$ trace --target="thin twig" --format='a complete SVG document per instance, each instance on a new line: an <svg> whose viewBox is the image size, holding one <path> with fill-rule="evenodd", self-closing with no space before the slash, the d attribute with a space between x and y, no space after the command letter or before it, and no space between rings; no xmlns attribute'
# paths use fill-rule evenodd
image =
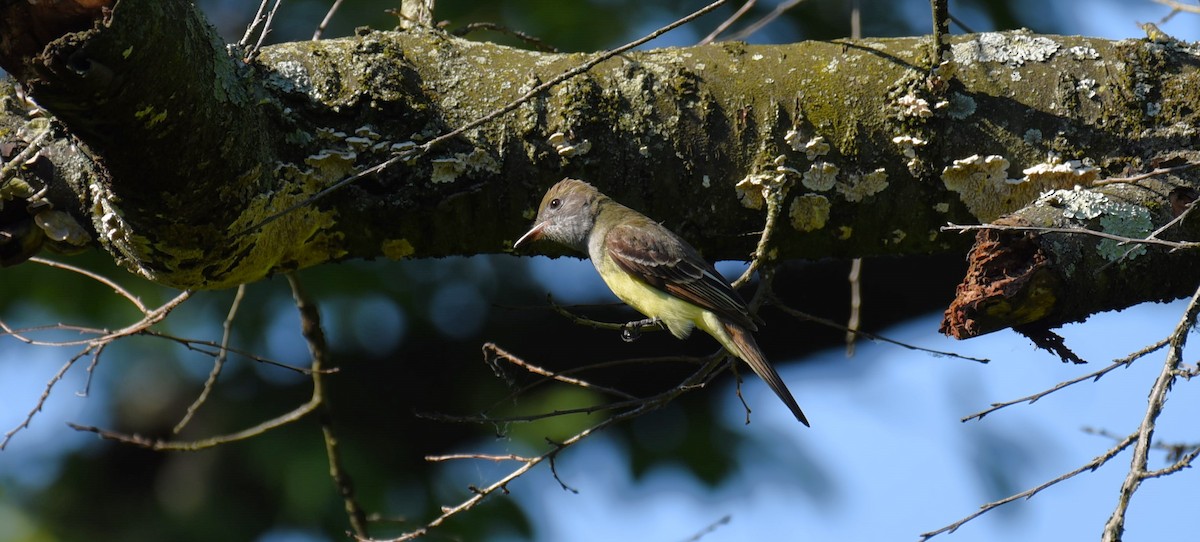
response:
<svg viewBox="0 0 1200 542"><path fill-rule="evenodd" d="M1120 367L1128 367L1136 360L1160 349L1168 344L1167 338L1122 358L1114 361L1109 365L1096 371L1058 383L1054 387L1014 400L991 404L989 408L964 417L960 421L965 422L975 419L981 419L988 414L1006 407L1021 403L1027 403L1032 404L1043 397L1067 387L1088 380L1097 381L1106 374Z"/></svg>
<svg viewBox="0 0 1200 542"><path fill-rule="evenodd" d="M622 323L605 322L591 319L577 315L572 312L566 307L556 304L553 300L551 295L547 293L547 301L551 310L568 319L571 323L596 329L615 331L622 331L630 329L630 322ZM661 331L665 328L658 324L644 324L632 328L639 333L650 331ZM605 304L604 306L620 306L620 303Z"/></svg>
<svg viewBox="0 0 1200 542"><path fill-rule="evenodd" d="M312 40L316 41L320 40L328 24L341 5L344 0L335 0L320 23L312 36Z"/></svg>
<svg viewBox="0 0 1200 542"><path fill-rule="evenodd" d="M1145 415L1136 433L1137 443L1134 450L1130 468L1121 486L1117 504L1105 526L1102 536L1103 542L1115 542L1121 540L1124 529L1126 509L1142 481L1150 477L1147 467L1149 451L1153 441L1153 435L1159 415L1161 414L1169 392L1177 377L1176 372L1183 358L1183 350L1189 332L1196 322L1197 316L1200 312L1200 287L1192 297L1182 318L1169 338L1170 346L1162 369L1150 391Z"/></svg>
<svg viewBox="0 0 1200 542"><path fill-rule="evenodd" d="M764 197L766 204L766 213L764 226L747 269L735 280L731 284L734 289L740 288L749 282L756 270L770 260L770 239L775 230L777 220L782 208L782 203L790 187L790 179L786 178L786 173L780 172L777 182L764 186Z"/></svg>
<svg viewBox="0 0 1200 542"><path fill-rule="evenodd" d="M719 25L707 36L699 41L697 45L705 45L714 41L722 33L743 16L756 4L757 0L747 0L734 14Z"/></svg>
<svg viewBox="0 0 1200 542"><path fill-rule="evenodd" d="M1200 14L1200 6L1187 4L1173 0L1151 0L1157 3L1173 8L1173 10Z"/></svg>
<svg viewBox="0 0 1200 542"><path fill-rule="evenodd" d="M559 53L560 51L555 47L536 37L520 31L512 29L496 23L486 22L474 22L452 31L451 34L456 36L463 37L476 30L491 30L514 37L532 46L541 52L552 53Z"/></svg>
<svg viewBox="0 0 1200 542"><path fill-rule="evenodd" d="M844 340L846 344L846 357L854 356L857 335L861 324L861 309L862 303L861 284L862 258L853 258L847 279L850 284L850 301L849 305L850 313L846 325L847 331Z"/></svg>
<svg viewBox="0 0 1200 542"><path fill-rule="evenodd" d="M987 358L978 358L945 351L941 351L912 345L883 336L860 330L852 331L861 338L888 343L911 350L924 352L937 357L949 357L982 363L987 363L991 360ZM796 318L816 323L846 332L851 332L851 330L846 326L830 320L805 313L789 306L772 293L768 300L774 307Z"/></svg>
<svg viewBox="0 0 1200 542"><path fill-rule="evenodd" d="M270 0L262 0L251 23L247 25L246 31L241 39L238 43L239 48L244 49L249 46L250 41L258 25L265 21L265 14L267 6Z"/></svg>
<svg viewBox="0 0 1200 542"><path fill-rule="evenodd" d="M732 515L726 515L706 527L692 536L684 540L683 542L697 542L705 536L714 532L719 528L730 523L732 518Z"/></svg>
<svg viewBox="0 0 1200 542"><path fill-rule="evenodd" d="M454 460L469 459L486 460L495 462L510 461L515 461L526 462L531 460L531 458L512 454L492 455L486 454L445 454L447 455L426 456L425 460L431 462L441 462Z"/></svg>
<svg viewBox="0 0 1200 542"><path fill-rule="evenodd" d="M1200 166L1200 162L1189 162L1174 166L1157 168L1148 172L1126 177L1111 177L1091 182L1092 186L1101 186L1120 183L1131 184L1159 175L1182 172L1195 167Z"/></svg>
<svg viewBox="0 0 1200 542"><path fill-rule="evenodd" d="M532 364L510 353L491 342L483 345L485 360L502 359L531 373L545 377L550 380L557 381L589 390L617 396L626 399L637 399L636 397L624 391L592 383L579 379L567 376L560 372L554 372Z"/></svg>
<svg viewBox="0 0 1200 542"><path fill-rule="evenodd" d="M939 534L953 532L963 525L997 507L1019 499L1028 499L1045 489L1056 484L1071 478L1085 471L1094 471L1117 455L1137 439L1137 434L1133 433L1123 439L1117 444L1096 458L1076 469L1028 490L1010 496L981 506L979 510L954 523L933 531L922 533L920 540L925 541Z"/></svg>
<svg viewBox="0 0 1200 542"><path fill-rule="evenodd" d="M321 366L320 359L313 358L312 369L308 371L314 382L314 393L307 402L280 416L267 420L256 425L233 433L191 441L178 441L150 438L135 434L126 434L102 429L97 427L68 423L75 430L95 433L102 438L157 451L197 451L254 437L301 419L318 408L324 399L321 393L320 377L330 371Z"/></svg>
<svg viewBox="0 0 1200 542"><path fill-rule="evenodd" d="M109 278L85 269L64 263L39 257L31 257L28 261L59 269L70 271L84 276L101 283L111 288L117 293L129 301L144 315L148 314L149 310L138 297Z"/></svg>
<svg viewBox="0 0 1200 542"><path fill-rule="evenodd" d="M41 411L49 397L54 387L65 375L68 370L82 357L92 351L93 347L88 347L83 350L68 360L50 379L45 386L42 393L34 406L27 414L23 421L18 425L4 434L3 439L0 439L0 451L4 450L14 435L24 429L28 428L33 418Z"/></svg>
<svg viewBox="0 0 1200 542"><path fill-rule="evenodd" d="M1066 227L1035 227L988 224L974 225L960 225L949 223L945 226L941 227L941 231L957 231L962 232L986 230L1002 231L1030 232L1039 234L1054 233L1077 235L1088 235L1116 241L1122 244L1137 244L1163 246L1172 250L1191 249L1200 247L1200 242L1172 241L1157 239L1137 239L1084 228Z"/></svg>
<svg viewBox="0 0 1200 542"><path fill-rule="evenodd" d="M1159 235L1174 226L1183 222L1193 211L1196 205L1188 204L1179 214L1162 226L1147 235L1146 240L1157 240ZM1098 270L1098 272L1103 271L1117 262L1129 256L1138 248L1138 244L1126 250L1121 256L1107 263Z"/></svg>
<svg viewBox="0 0 1200 542"><path fill-rule="evenodd" d="M800 3L805 0L789 0L780 4L771 12L762 18L730 36L728 39L734 41L742 40L752 35Z"/></svg>
<svg viewBox="0 0 1200 542"><path fill-rule="evenodd" d="M81 346L109 342L124 337L144 333L150 327L165 319L170 312L192 296L193 291L187 290L161 306L146 313L142 319L135 323L115 331L99 330L103 335L89 339L55 342L49 342L31 341L19 335L20 330L13 330L0 321L0 330L30 344L45 346ZM69 326L60 325L46 327L43 329L73 329Z"/></svg>
<svg viewBox="0 0 1200 542"><path fill-rule="evenodd" d="M338 440L333 428L333 412L328 396L325 392L324 376L321 370L330 361L327 341L321 324L319 309L302 287L295 272L288 272L286 276L293 295L294 301L301 318L301 333L307 343L312 361L313 400L320 404L318 419L320 424L327 454L330 476L341 497L354 535L360 538L369 537L366 515L356 499L352 479L342 462Z"/></svg>
<svg viewBox="0 0 1200 542"><path fill-rule="evenodd" d="M185 414L172 430L173 434L179 434L191 420L197 410L204 404L215 385L217 380L228 357L230 340L232 333L232 325L244 296L246 288L246 284L240 284L237 289L235 295L223 324L223 331L219 351L214 360L213 366L203 386L200 394L186 410Z"/></svg>
<svg viewBox="0 0 1200 542"><path fill-rule="evenodd" d="M53 131L49 129L44 129L23 149L20 152L5 163L0 162L0 189L5 186L21 167L25 166L42 148L45 141Z"/></svg>
<svg viewBox="0 0 1200 542"><path fill-rule="evenodd" d="M270 33L275 16L282 3L282 0L275 0L275 3L268 14L254 46L248 51L244 57L244 61L248 62L255 57L256 57L264 42L266 37Z"/></svg>
<svg viewBox="0 0 1200 542"><path fill-rule="evenodd" d="M686 379L678 386L657 395L639 401L627 410L621 411L574 435L540 455L529 459L520 466L498 480L483 488L471 487L472 496L455 506L443 508L443 513L433 520L421 527L398 537L378 542L398 542L416 539L427 534L432 530L456 515L473 508L489 496L499 492L506 492L509 484L542 462L547 460L591 435L617 423L660 409L680 394L696 387L702 386L710 373L718 367L727 357L722 354L711 357L710 361ZM361 537L357 540L367 540Z"/></svg>

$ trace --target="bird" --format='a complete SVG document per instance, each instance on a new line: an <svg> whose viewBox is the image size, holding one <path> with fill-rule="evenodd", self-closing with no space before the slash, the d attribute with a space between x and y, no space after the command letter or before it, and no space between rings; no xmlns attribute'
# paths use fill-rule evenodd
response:
<svg viewBox="0 0 1200 542"><path fill-rule="evenodd" d="M515 249L533 240L545 239L587 255L609 289L624 302L649 318L643 322L663 325L678 339L687 338L695 327L716 338L726 351L745 362L774 391L800 423L811 426L780 376L763 354L752 334L758 328L744 301L723 276L681 237L645 215L613 200L585 181L567 178L553 185L543 197L533 226L513 244Z"/></svg>

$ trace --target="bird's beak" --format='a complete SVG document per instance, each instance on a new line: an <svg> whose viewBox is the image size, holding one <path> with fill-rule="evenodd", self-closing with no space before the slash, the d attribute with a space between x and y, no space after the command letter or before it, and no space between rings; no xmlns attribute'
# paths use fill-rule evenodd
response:
<svg viewBox="0 0 1200 542"><path fill-rule="evenodd" d="M535 225L514 243L513 248L517 248L528 241L536 240L541 238L544 228L548 225L548 221L544 221Z"/></svg>

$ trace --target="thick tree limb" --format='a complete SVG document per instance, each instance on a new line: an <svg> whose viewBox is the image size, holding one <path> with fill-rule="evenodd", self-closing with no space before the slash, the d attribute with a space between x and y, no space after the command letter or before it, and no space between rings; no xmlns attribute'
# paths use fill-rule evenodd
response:
<svg viewBox="0 0 1200 542"><path fill-rule="evenodd" d="M1196 50L1180 43L995 33L950 37L953 60L930 78L927 38L818 42L763 47L732 43L622 54L426 155L357 182L261 228L252 228L265 218L403 150L488 114L531 88L585 62L586 55L531 52L464 40L432 29L364 33L350 38L285 44L264 49L251 66L228 52L186 1L124 0L54 37L39 34L0 39L0 63L101 162L103 175L70 186L103 245L128 268L161 283L190 288L223 288L277 272L346 258L421 257L506 251L528 220L544 187L569 174L596 182L616 198L663 221L715 258L745 258L762 223L764 181L782 177L795 183L772 248L783 258L925 253L961 247L965 239L938 229L947 222L979 224L1022 209L1044 192L1153 168L1163 156L1194 147L1200 104ZM1156 269L1139 257L1137 273L1112 267L1126 281L1145 281L1145 288L1113 283L1111 307L1179 295L1171 280L1153 278L1179 268L1173 259ZM1168 190L1195 182L1180 176L1159 181L1138 201L1157 228ZM19 31L25 2L0 1L0 18ZM1087 312L1053 312L1063 322Z"/></svg>

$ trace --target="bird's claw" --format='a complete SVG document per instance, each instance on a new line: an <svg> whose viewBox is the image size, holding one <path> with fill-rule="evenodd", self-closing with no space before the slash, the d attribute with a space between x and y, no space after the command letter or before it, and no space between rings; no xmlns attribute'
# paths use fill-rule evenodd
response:
<svg viewBox="0 0 1200 542"><path fill-rule="evenodd" d="M640 337L642 328L646 326L657 325L661 325L661 320L657 318L651 318L638 321L627 322L621 326L621 337L624 342L632 342Z"/></svg>

